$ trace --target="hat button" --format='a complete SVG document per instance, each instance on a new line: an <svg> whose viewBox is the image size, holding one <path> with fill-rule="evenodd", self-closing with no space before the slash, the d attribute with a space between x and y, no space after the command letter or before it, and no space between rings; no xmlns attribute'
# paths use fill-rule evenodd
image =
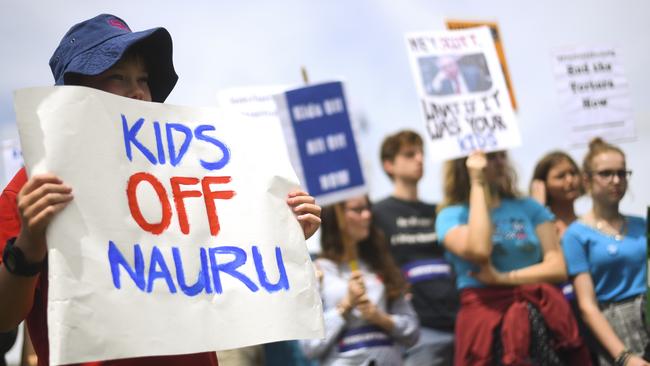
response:
<svg viewBox="0 0 650 366"><path fill-rule="evenodd" d="M74 43L75 42L75 38L72 38L70 41L70 43Z"/></svg>

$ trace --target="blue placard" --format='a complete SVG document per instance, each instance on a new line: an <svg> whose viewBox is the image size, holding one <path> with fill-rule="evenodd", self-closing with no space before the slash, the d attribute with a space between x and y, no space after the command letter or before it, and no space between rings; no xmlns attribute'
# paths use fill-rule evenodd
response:
<svg viewBox="0 0 650 366"><path fill-rule="evenodd" d="M365 192L365 185L343 90L342 82L331 82L288 91L284 94L289 118L296 144L297 152L302 169L303 178L309 192L324 204L331 203Z"/></svg>

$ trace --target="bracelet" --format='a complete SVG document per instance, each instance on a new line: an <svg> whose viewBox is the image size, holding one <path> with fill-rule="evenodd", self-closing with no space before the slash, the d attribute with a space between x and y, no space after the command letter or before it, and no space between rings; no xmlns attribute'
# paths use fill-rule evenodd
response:
<svg viewBox="0 0 650 366"><path fill-rule="evenodd" d="M627 349L623 349L625 350L621 351L614 361L615 366L625 366L625 365L629 359L633 355L631 351Z"/></svg>

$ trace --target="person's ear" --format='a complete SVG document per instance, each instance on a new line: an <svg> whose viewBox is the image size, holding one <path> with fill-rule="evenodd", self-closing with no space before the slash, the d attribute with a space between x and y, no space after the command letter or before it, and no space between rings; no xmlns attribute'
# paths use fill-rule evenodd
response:
<svg viewBox="0 0 650 366"><path fill-rule="evenodd" d="M394 162L390 160L384 160L382 164L383 166L384 171L390 176L393 176L394 174Z"/></svg>

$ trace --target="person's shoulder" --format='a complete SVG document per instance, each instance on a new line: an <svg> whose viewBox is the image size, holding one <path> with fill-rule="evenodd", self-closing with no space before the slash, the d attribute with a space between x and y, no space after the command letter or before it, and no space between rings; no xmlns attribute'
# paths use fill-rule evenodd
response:
<svg viewBox="0 0 650 366"><path fill-rule="evenodd" d="M510 199L508 200L511 202L516 205L521 205L528 208L532 208L539 209L544 208L544 206L534 199L526 196L527 197L521 197Z"/></svg>
<svg viewBox="0 0 650 366"><path fill-rule="evenodd" d="M511 205L517 208L520 208L524 210L529 214L533 215L539 213L544 213L548 215L552 216L552 214L548 208L544 206L536 200L530 197L521 197L519 198L510 199Z"/></svg>
<svg viewBox="0 0 650 366"><path fill-rule="evenodd" d="M629 215L625 215L626 220L628 228L628 232L632 233L632 232L636 233L641 234L647 233L648 228L646 219L642 217Z"/></svg>
<svg viewBox="0 0 650 366"><path fill-rule="evenodd" d="M2 193L5 194L17 195L21 188L26 184L28 179L25 168L23 166L14 176L10 182L6 186Z"/></svg>
<svg viewBox="0 0 650 366"><path fill-rule="evenodd" d="M389 196L372 203L372 206L373 210L381 210L394 204L394 198L391 196Z"/></svg>
<svg viewBox="0 0 650 366"><path fill-rule="evenodd" d="M645 218L637 216L629 215L625 215L626 220L627 220L629 225L634 225L645 226L647 223Z"/></svg>
<svg viewBox="0 0 650 366"><path fill-rule="evenodd" d="M437 203L433 203L427 202L420 200L419 200L415 202L424 210L430 211L434 213L436 212L438 205Z"/></svg>
<svg viewBox="0 0 650 366"><path fill-rule="evenodd" d="M469 208L467 204L455 204L453 205L448 205L443 207L440 211L437 216L438 218L448 216L452 216L461 214L465 214L469 212Z"/></svg>
<svg viewBox="0 0 650 366"><path fill-rule="evenodd" d="M587 232L592 229L587 224L580 219L577 219L570 224L565 231L563 235L563 237L569 237L573 236L582 237Z"/></svg>

